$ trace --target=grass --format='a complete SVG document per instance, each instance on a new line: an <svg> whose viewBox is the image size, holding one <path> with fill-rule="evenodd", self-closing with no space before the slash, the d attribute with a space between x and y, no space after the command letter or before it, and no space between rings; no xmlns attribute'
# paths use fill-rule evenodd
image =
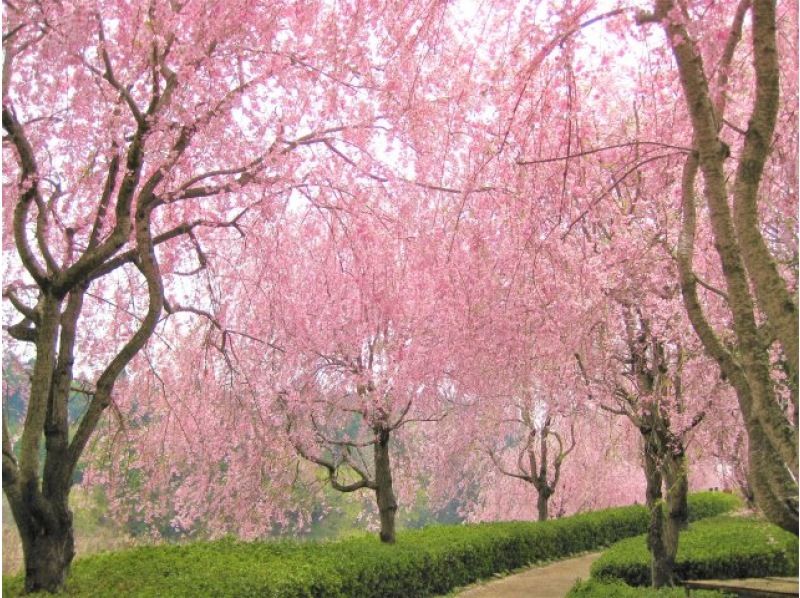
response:
<svg viewBox="0 0 800 598"><path fill-rule="evenodd" d="M626 584L620 580L597 580L592 579L585 581L579 581L568 593L566 598L685 598L686 594L682 587L662 588L657 590L652 588L634 587ZM721 598L732 595L717 591L695 590L691 594L693 598Z"/></svg>
<svg viewBox="0 0 800 598"><path fill-rule="evenodd" d="M145 541L141 539L135 539L123 531L119 526L108 520L103 515L104 510L95 497L82 488L76 488L71 492L70 504L74 514L74 521L76 552L83 557L107 551L116 551L132 547ZM9 507L3 494L2 537L2 572L4 576L19 574L23 569L23 558L21 541Z"/></svg>

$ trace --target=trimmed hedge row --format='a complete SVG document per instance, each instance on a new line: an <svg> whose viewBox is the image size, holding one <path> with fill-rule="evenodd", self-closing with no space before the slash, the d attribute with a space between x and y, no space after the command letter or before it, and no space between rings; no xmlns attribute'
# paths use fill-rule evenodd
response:
<svg viewBox="0 0 800 598"><path fill-rule="evenodd" d="M655 589L629 586L620 580L597 580L591 579L587 581L580 581L571 589L566 598L685 598L685 589L681 587ZM721 598L733 595L722 592L703 590L692 590L692 598Z"/></svg>
<svg viewBox="0 0 800 598"><path fill-rule="evenodd" d="M510 522L457 526L435 526L399 534L395 546L382 545L374 536L352 538L335 542L303 543L283 541L246 543L230 540L144 547L86 557L75 562L65 590L68 596L252 596L282 598L405 598L437 595L503 571L604 546L646 530L648 518L644 506L631 506L578 515L548 522ZM695 519L726 512L740 505L735 497L719 493L702 493L690 496L690 516ZM22 577L2 580L4 593L17 596L22 587Z"/></svg>
<svg viewBox="0 0 800 598"><path fill-rule="evenodd" d="M679 579L722 579L795 575L798 567L798 537L765 521L739 517L721 516L693 523L680 537L679 548L676 560L676 573ZM617 579L634 586L650 585L650 556L647 549L645 535L620 541L608 550L591 566L591 577L600 580Z"/></svg>

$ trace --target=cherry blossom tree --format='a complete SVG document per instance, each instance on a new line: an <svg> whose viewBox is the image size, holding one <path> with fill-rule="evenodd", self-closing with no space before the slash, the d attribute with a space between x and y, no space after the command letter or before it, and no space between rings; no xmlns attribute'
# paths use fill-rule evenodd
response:
<svg viewBox="0 0 800 598"><path fill-rule="evenodd" d="M651 320L642 314L642 310L624 301L621 308L624 328L623 353L617 357L623 366L618 375L611 374L607 394L613 398L611 404L601 403L602 408L628 418L640 432L643 443L643 467L647 483L646 498L651 518L648 534L648 546L652 555L652 582L655 588L674 583L673 574L679 531L687 525L688 465L686 451L690 434L705 417L709 404L687 396L685 373L687 352L679 343L667 343L654 332ZM589 385L597 384L598 379L587 374L582 358L578 355L578 363ZM695 399L692 417L686 420L687 399Z"/></svg>
<svg viewBox="0 0 800 598"><path fill-rule="evenodd" d="M288 438L302 457L326 469L331 486L342 493L366 489L374 491L380 517L380 537L383 542L394 543L397 506L390 444L410 422L438 421L446 414L447 353L443 350L445 338L438 329L434 271L426 261L424 239L397 238L397 226L378 228L374 220L343 212L319 216L313 206L301 218L299 226L283 238L283 250L293 258L285 261L284 295L279 308L283 328L284 373L276 382L279 404L286 417Z"/></svg>
<svg viewBox="0 0 800 598"><path fill-rule="evenodd" d="M232 505L259 504L242 526L250 537L266 533L289 478L277 472L298 455L323 468L334 489L375 491L385 541L393 540L398 491L396 447L410 455L433 426L442 438L439 454L466 448L482 417L519 419L523 468L514 471L496 447L469 478L477 489L492 463L538 490L541 516L559 480L579 489L570 461L587 450L564 433L587 424L574 416L572 392L557 392L566 381L593 391L583 407L621 412L642 432L651 505L664 493L670 506L657 584L668 582L686 492L686 446L703 414L725 409L723 382L735 388L748 442L720 441L719 459L733 464L746 445L750 488L769 520L797 531L797 16L793 1L745 0L733 3L655 0L651 11L601 10L593 0L532 6L499 0L471 8L441 3L199 2L45 1L7 4L3 39L4 265L3 325L15 355L33 360L22 431L3 428L3 487L24 545L27 590L59 590L75 553L68 497L79 464L109 407L129 441L149 464L151 494L170 499L158 512L183 530L198 525L210 496L224 497L207 525L233 530ZM719 368L720 380L710 380L690 327ZM84 414L73 419L76 392L89 399ZM599 47L587 33L599 29L612 43ZM566 376L577 348L582 370ZM673 306L679 290L687 320ZM269 479L275 495L257 497Z"/></svg>
<svg viewBox="0 0 800 598"><path fill-rule="evenodd" d="M537 512L539 521L547 520L549 515L549 502L558 487L564 461L574 449L576 444L574 422L569 423L569 435L566 440L557 427L559 419L547 412L546 407L542 408L529 403L518 407L518 413L505 421L518 425L522 431L522 437L515 449L516 459L511 459L511 465L504 464L497 451L491 446L488 450L494 464L503 475L517 478L526 482L535 488L537 495Z"/></svg>
<svg viewBox="0 0 800 598"><path fill-rule="evenodd" d="M797 401L798 375L796 282L781 271L764 230L759 207L770 188L762 183L778 121L780 85L777 6L773 1L742 1L731 11L703 17L730 23L729 30L720 36L725 44L714 73L705 65L710 49L700 16L671 2L657 1L652 12L639 14L640 23L659 22L677 65L692 133L692 153L686 158L681 179L682 225L678 252L679 276L685 306L695 331L737 393L749 438L750 477L757 502L770 520L796 534L798 526L797 487ZM732 341L723 341L721 331L710 321L697 288L694 260L697 232L696 179L702 175L708 222L726 291L724 297L731 323ZM737 78L732 69L748 12L751 16L752 70ZM731 96L744 95L736 117L747 121L746 129L734 128L739 135L732 147L723 132ZM776 367L774 355L780 355Z"/></svg>
<svg viewBox="0 0 800 598"><path fill-rule="evenodd" d="M406 13L372 6L333 7L307 3L288 5L247 1L188 3L155 0L143 4L123 2L7 3L3 40L4 215L3 242L8 257L3 288L5 328L12 341L27 346L34 359L25 423L19 439L3 430L3 488L22 538L28 591L61 589L75 551L68 497L77 465L105 410L114 404L115 384L155 334L180 313L206 318L216 330L210 338L225 351L232 337L224 323L224 290L212 276L225 248L264 234L264 223L295 188L330 184L328 173L358 172L363 154L340 147L366 148L382 102L392 94L385 69L395 55L406 60L411 50L403 36L419 18L411 6ZM91 400L80 421L71 427L66 413L78 373ZM327 166L316 171L306 165L316 161ZM375 47L375 34L386 43ZM426 15L435 24L436 10Z"/></svg>
<svg viewBox="0 0 800 598"><path fill-rule="evenodd" d="M255 384L250 372L270 366L269 345L238 333L232 326L235 308L226 313L228 339L224 353L215 347L214 334L202 321L189 322L182 331L171 331L169 351L153 343L143 350L118 383L114 416L103 421L89 455L84 484L101 487L108 499L110 515L139 534L147 534L154 538L213 538L231 534L249 540L290 529L304 529L311 506L300 490L312 481L305 471L298 469L295 453L283 439L282 423L268 408L272 401Z"/></svg>
<svg viewBox="0 0 800 598"><path fill-rule="evenodd" d="M796 220L797 176L786 169L797 162L797 131L796 8L792 2L684 3L658 0L650 11L619 10L603 13L587 2L561 14L551 38L558 41L552 46L519 37L512 27L498 47L512 49L506 67L493 62L495 78L486 88L487 101L497 110L497 128L483 134L499 170L516 162L516 175L505 174L506 189L532 197L546 235L585 236L600 247L610 235L625 235L609 205L646 210L661 223L661 239L678 263L677 276L691 325L720 368L720 375L734 386L748 433L751 476L759 505L770 519L788 530L797 531L797 379ZM601 28L612 42L601 48L582 34L590 27ZM703 178L703 205L696 198L697 178ZM673 110L682 97L684 110Z"/></svg>

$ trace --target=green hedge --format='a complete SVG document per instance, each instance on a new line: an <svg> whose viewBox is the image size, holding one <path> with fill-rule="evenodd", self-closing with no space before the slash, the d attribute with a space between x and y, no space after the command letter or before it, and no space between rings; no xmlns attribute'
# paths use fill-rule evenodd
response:
<svg viewBox="0 0 800 598"><path fill-rule="evenodd" d="M578 515L548 522L510 522L455 526L432 526L425 529L400 533L394 546L382 545L374 536L353 538L334 542L262 542L246 543L230 540L144 547L86 557L75 562L67 584L67 595L90 596L214 596L304 598L328 597L405 598L437 595L507 570L604 546L646 530L648 517L644 506L631 506ZM733 496L717 493L704 493L690 496L690 512L693 519L731 510L740 504ZM2 580L5 595L18 595L22 587L21 577Z"/></svg>
<svg viewBox="0 0 800 598"><path fill-rule="evenodd" d="M629 586L620 580L597 580L591 579L587 581L580 581L571 589L566 598L685 598L685 589L681 587L655 589ZM721 592L702 590L692 590L692 598L721 598L732 595Z"/></svg>
<svg viewBox="0 0 800 598"><path fill-rule="evenodd" d="M798 567L798 537L765 521L739 517L721 516L693 523L680 537L678 554L676 560L676 573L679 579L739 578L790 575L795 575ZM621 541L608 550L592 565L591 576L597 579L618 579L636 587L650 584L650 556L647 549L645 536L639 536Z"/></svg>

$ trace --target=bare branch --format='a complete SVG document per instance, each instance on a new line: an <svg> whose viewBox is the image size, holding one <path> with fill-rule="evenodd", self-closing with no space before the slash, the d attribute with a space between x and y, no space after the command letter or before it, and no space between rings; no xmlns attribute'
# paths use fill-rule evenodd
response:
<svg viewBox="0 0 800 598"><path fill-rule="evenodd" d="M507 476L512 477L523 480L530 483L532 482L531 476L516 473L505 469L501 462L498 458L496 454L493 449L488 449L488 453L492 460L494 464L500 472Z"/></svg>
<svg viewBox="0 0 800 598"><path fill-rule="evenodd" d="M413 402L413 397L406 404L400 414L395 421L394 424L390 424L389 430L393 430L396 429L405 423L404 418L408 413L411 407Z"/></svg>
<svg viewBox="0 0 800 598"><path fill-rule="evenodd" d="M113 191L116 186L117 177L119 172L120 160L119 156L116 152L116 143L112 143L112 148L115 154L109 164L106 179L99 203L92 230L89 237L88 248L90 250L97 246L105 218Z"/></svg>
<svg viewBox="0 0 800 598"><path fill-rule="evenodd" d="M221 228L234 228L239 229L237 220L241 215L228 222L218 222L203 220L196 220L179 225L172 229L153 238L153 245L159 245L182 235L188 235L193 229L198 227ZM137 253L135 249L131 249L99 265L96 270L90 273L88 280L95 280L126 264L135 263L137 258Z"/></svg>
<svg viewBox="0 0 800 598"><path fill-rule="evenodd" d="M36 322L38 318L34 308L29 307L22 302L16 294L14 288L6 288L3 293L3 297L7 298L16 309L26 318L32 322Z"/></svg>
<svg viewBox="0 0 800 598"><path fill-rule="evenodd" d="M102 18L98 11L96 18L98 24L99 50L105 71L101 75L119 94L128 106L140 128L145 126L145 119L138 106L128 90L116 79L107 46Z"/></svg>
<svg viewBox="0 0 800 598"><path fill-rule="evenodd" d="M683 151L679 152L672 152L649 157L635 164L627 170L619 177L615 177L611 185L601 191L577 217L571 221L561 238L565 239L577 223L584 219L594 207L616 187L630 175L639 171L645 164L658 160L668 158L683 154Z"/></svg>
<svg viewBox="0 0 800 598"><path fill-rule="evenodd" d="M620 148L626 147L653 146L669 149L673 149L683 153L689 153L693 150L689 148L651 141L637 141L633 141L611 145L599 148L594 148L579 152L556 157L531 160L517 160L517 164L523 166L540 164L566 160Z"/></svg>

